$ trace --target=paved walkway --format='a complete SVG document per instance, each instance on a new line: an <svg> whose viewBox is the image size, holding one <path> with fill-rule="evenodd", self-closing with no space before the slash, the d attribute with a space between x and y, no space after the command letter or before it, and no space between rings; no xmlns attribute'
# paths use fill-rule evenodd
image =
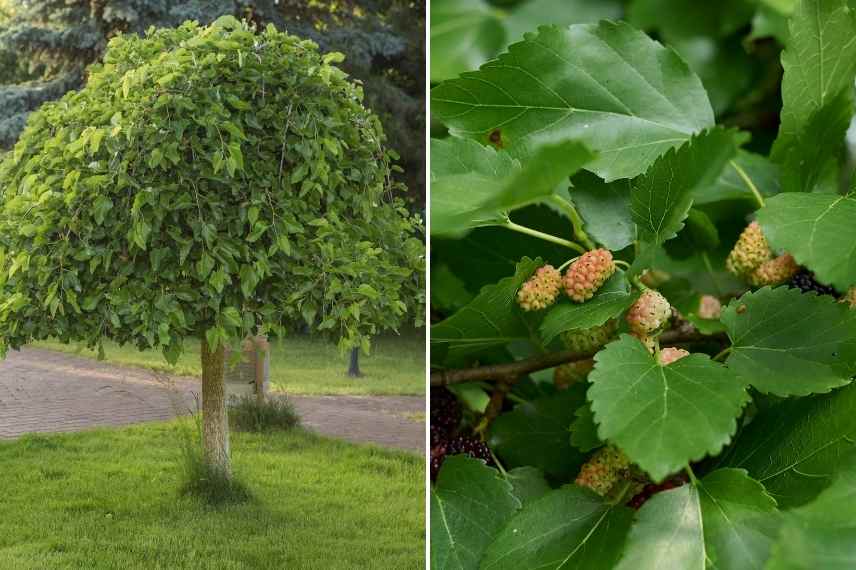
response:
<svg viewBox="0 0 856 570"><path fill-rule="evenodd" d="M143 369L122 367L77 356L35 348L26 348L19 352L10 351L5 361L0 362L0 438L14 438L29 432L58 432L77 431L100 426L117 426L156 420L164 420L196 410L200 384L196 379L185 377L169 377ZM291 396L291 400L295 405L306 427L328 436L408 450L424 454L424 424L406 416L424 412L424 397L398 396Z"/></svg>

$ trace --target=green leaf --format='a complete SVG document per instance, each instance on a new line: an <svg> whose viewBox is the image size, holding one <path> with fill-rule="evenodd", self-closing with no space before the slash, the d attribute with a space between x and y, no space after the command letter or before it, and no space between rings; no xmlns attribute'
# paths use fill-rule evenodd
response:
<svg viewBox="0 0 856 570"><path fill-rule="evenodd" d="M804 569L849 570L856 567L856 454L849 452L843 460L834 483L819 495L814 502L785 513L785 521L767 570L800 570Z"/></svg>
<svg viewBox="0 0 856 570"><path fill-rule="evenodd" d="M543 474L539 469L529 466L518 467L507 471L507 479L511 484L513 488L513 493L524 507L525 506L542 497L552 490L550 486L545 479Z"/></svg>
<svg viewBox="0 0 856 570"><path fill-rule="evenodd" d="M749 179L764 198L780 193L779 167L766 157L740 149L734 158L724 167L716 181L708 185L698 187L693 191L694 205L701 205L730 200L738 200L756 203L756 199L746 182L739 173L734 164L743 169Z"/></svg>
<svg viewBox="0 0 856 570"><path fill-rule="evenodd" d="M243 322L240 311L234 307L227 307L221 312L227 324L236 327L243 327Z"/></svg>
<svg viewBox="0 0 856 570"><path fill-rule="evenodd" d="M587 453L603 445L603 443L597 435L597 426L594 421L593 413L589 404L578 407L575 413L575 417L570 427L570 441L572 446L584 453Z"/></svg>
<svg viewBox="0 0 856 570"><path fill-rule="evenodd" d="M856 439L856 384L852 384L828 394L796 399L790 399L761 412L740 435L735 444L720 461L720 465L743 468L754 478L762 483L783 508L798 506L809 501L830 484L843 456L853 450Z"/></svg>
<svg viewBox="0 0 856 570"><path fill-rule="evenodd" d="M206 252L204 252L199 259L196 264L196 268L198 276L200 280L205 280L213 269L215 262L213 258Z"/></svg>
<svg viewBox="0 0 856 570"><path fill-rule="evenodd" d="M113 203L111 199L102 195L96 199L93 205L93 215L95 220L98 225L102 224L107 214L113 207Z"/></svg>
<svg viewBox="0 0 856 570"><path fill-rule="evenodd" d="M811 120L844 92L852 90L856 69L856 43L852 40L856 32L856 13L848 5L847 0L803 0L797 4L790 22L790 36L787 47L782 56L782 65L785 71L782 83L782 99L783 103L779 133L773 148L772 157L776 162L783 163L791 148L813 144L827 146L827 141L814 137L814 141L806 141L801 145L799 140L804 134ZM803 163L803 168L817 168L815 164ZM792 155L790 160L802 160L802 157ZM838 145L844 141L839 138Z"/></svg>
<svg viewBox="0 0 856 570"><path fill-rule="evenodd" d="M601 440L613 442L656 481L661 481L669 475L708 454L717 455L736 430L736 419L748 398L743 382L731 371L702 354L692 354L664 367L660 366L639 340L628 335L622 335L620 340L610 343L595 356L595 369L588 375L591 383L588 393Z"/></svg>
<svg viewBox="0 0 856 570"><path fill-rule="evenodd" d="M509 517L520 508L521 503L512 493L512 486L500 477L496 470L488 467L481 461L462 455L447 457L439 474L436 485L431 488L431 567L439 569L478 569L482 554Z"/></svg>
<svg viewBox="0 0 856 570"><path fill-rule="evenodd" d="M852 248L856 240L856 226L852 223L856 216L856 195L842 196L826 194L782 194L767 200L766 207L758 212L758 219L769 242L774 248L786 250L793 255L797 262L810 268L820 282L832 285L843 292L856 282L856 249Z"/></svg>
<svg viewBox="0 0 856 570"><path fill-rule="evenodd" d="M620 316L638 298L639 293L632 290L623 271L618 268L612 276L591 299L581 304L574 303L565 300L550 308L545 316L540 328L540 333L544 343L548 344L563 332L586 329L602 325L611 319Z"/></svg>
<svg viewBox="0 0 856 570"><path fill-rule="evenodd" d="M536 150L523 167L504 152L499 152L471 140L452 138L432 141L431 180L431 234L461 236L474 227L504 223L507 212L532 204L553 194L558 186L581 167L592 160L593 156L584 146L574 141L545 145Z"/></svg>
<svg viewBox="0 0 856 570"><path fill-rule="evenodd" d="M513 467L530 465L540 469L549 476L567 479L573 476L583 462L583 455L571 447L568 436L568 428L574 418L574 411L584 403L584 390L582 386L575 389L564 390L553 395L520 404L512 411L501 414L491 425L488 440L489 445L501 459L506 466Z"/></svg>
<svg viewBox="0 0 856 570"><path fill-rule="evenodd" d="M431 4L430 17L431 60L430 75L433 83L454 77L461 73L474 69L491 57L502 47L505 37L500 21L489 5L482 0L436 0Z"/></svg>
<svg viewBox="0 0 856 570"><path fill-rule="evenodd" d="M540 259L523 258L518 264L514 276L505 278L495 284L484 287L476 298L450 317L431 327L431 343L434 350L438 347L447 349L449 360L475 354L494 347L505 345L515 340L529 340L531 332L525 320L523 311L517 306L516 297L517 291L522 285L542 263Z"/></svg>
<svg viewBox="0 0 856 570"><path fill-rule="evenodd" d="M432 90L432 113L449 127L452 133L505 147L535 145L538 141L579 140L599 156L588 168L608 181L639 175L660 155L713 123L712 109L700 81L677 55L627 24L603 21L598 24L577 24L567 28L543 27L477 71L443 83Z"/></svg>
<svg viewBox="0 0 856 570"><path fill-rule="evenodd" d="M770 548L777 536L780 522L776 501L767 493L762 484L750 478L744 469L719 469L704 477L699 488L705 542L707 553L715 568L725 570L761 570L769 555Z"/></svg>
<svg viewBox="0 0 856 570"><path fill-rule="evenodd" d="M693 485L687 484L676 489L660 492L648 500L639 511L636 521L628 536L625 551L615 570L704 570L706 561L704 538L702 527L702 516L698 491Z"/></svg>
<svg viewBox="0 0 856 570"><path fill-rule="evenodd" d="M357 288L357 292L371 299L377 299L381 296L375 288L368 284L364 283Z"/></svg>
<svg viewBox="0 0 856 570"><path fill-rule="evenodd" d="M480 570L519 570L526 569L557 570L564 568L578 568L588 570L611 570L622 548L634 511L622 505L611 505L590 491L573 485L567 485L527 505L518 513L510 519L486 552Z"/></svg>
<svg viewBox="0 0 856 570"><path fill-rule="evenodd" d="M856 371L856 311L849 311L847 305L837 303L832 297L801 293L798 289L782 287L773 289L766 287L734 300L724 309L720 320L725 326L733 344L731 353L727 361L728 367L760 391L781 396L802 396L813 393L822 393L847 383Z"/></svg>
<svg viewBox="0 0 856 570"><path fill-rule="evenodd" d="M570 196L584 221L584 228L590 237L611 251L618 251L633 243L637 238L637 229L632 217L630 206L631 180L619 180L609 183L603 181L595 175L587 172L582 172L574 176Z"/></svg>
<svg viewBox="0 0 856 570"><path fill-rule="evenodd" d="M645 503L638 513L638 521L629 534L625 554L616 570L646 569L703 570L708 567L724 570L759 570L763 568L778 530L776 503L765 491L762 485L748 477L745 471L736 469L722 469L713 472L700 481L697 488L692 484L686 484L677 489L659 493Z"/></svg>
<svg viewBox="0 0 856 570"><path fill-rule="evenodd" d="M734 156L743 138L738 132L717 127L693 137L690 141L660 157L646 173L634 181L631 196L631 207L633 219L637 224L640 240L660 244L676 236L683 226L693 200L694 189L710 185L715 181L728 161Z"/></svg>

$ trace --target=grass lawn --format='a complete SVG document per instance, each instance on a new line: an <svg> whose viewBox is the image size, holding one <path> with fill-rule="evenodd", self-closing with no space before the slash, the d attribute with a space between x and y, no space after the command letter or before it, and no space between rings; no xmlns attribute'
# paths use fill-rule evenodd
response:
<svg viewBox="0 0 856 570"><path fill-rule="evenodd" d="M400 336L385 336L374 339L372 355L360 355L360 365L364 378L347 378L348 355L341 355L335 345L305 336L294 336L271 343L271 383L273 388L294 394L401 395L421 395L425 393L425 342L424 331L408 331ZM144 367L184 375L200 376L199 342L187 341L184 353L175 367L169 366L159 351L140 352L132 346L121 347L111 343L105 343L106 359L112 363ZM94 358L97 352L83 349L78 345L67 345L56 342L38 342L33 346L74 353Z"/></svg>
<svg viewBox="0 0 856 570"><path fill-rule="evenodd" d="M396 569L424 568L424 460L414 455L348 444L315 436L302 430L264 434L233 433L233 468L254 495L249 502L214 508L178 492L182 473L180 425L189 426L189 419L172 422L54 436L29 436L0 445L0 569L69 569L346 569L363 568Z"/></svg>

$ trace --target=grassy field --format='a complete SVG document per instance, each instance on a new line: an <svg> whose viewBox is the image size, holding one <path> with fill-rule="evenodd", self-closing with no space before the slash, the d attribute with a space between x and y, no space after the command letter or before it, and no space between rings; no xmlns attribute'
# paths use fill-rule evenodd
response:
<svg viewBox="0 0 856 570"><path fill-rule="evenodd" d="M385 336L374 339L372 355L360 355L360 364L364 377L355 379L347 377L348 356L340 354L335 345L304 336L294 336L271 344L271 382L274 389L293 394L402 395L421 395L425 393L425 348L424 331L410 331L402 336ZM169 366L160 352L152 351L141 352L130 346L121 347L111 343L105 344L107 361L118 364L138 366L184 375L200 375L199 342L187 341L184 353L175 367ZM76 345L66 345L56 342L39 342L33 346L74 353L95 359L96 353Z"/></svg>
<svg viewBox="0 0 856 570"><path fill-rule="evenodd" d="M0 443L0 568L21 570L50 569L293 569L424 568L424 461L414 455L351 445L314 436L300 429L264 435L233 433L233 468L254 495L250 502L215 508L178 493L182 471L179 422L52 436L27 436L12 443Z"/></svg>

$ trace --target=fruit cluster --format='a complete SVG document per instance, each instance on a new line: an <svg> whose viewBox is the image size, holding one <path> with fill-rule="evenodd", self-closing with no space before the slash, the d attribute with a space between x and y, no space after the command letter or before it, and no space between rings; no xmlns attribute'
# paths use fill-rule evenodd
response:
<svg viewBox="0 0 856 570"><path fill-rule="evenodd" d="M431 478L435 481L446 457L450 455L465 454L471 457L484 460L489 464L493 463L490 451L486 444L477 437L459 433L462 416L460 405L454 394L445 388L432 388L430 396L430 427L431 455L430 460Z"/></svg>

